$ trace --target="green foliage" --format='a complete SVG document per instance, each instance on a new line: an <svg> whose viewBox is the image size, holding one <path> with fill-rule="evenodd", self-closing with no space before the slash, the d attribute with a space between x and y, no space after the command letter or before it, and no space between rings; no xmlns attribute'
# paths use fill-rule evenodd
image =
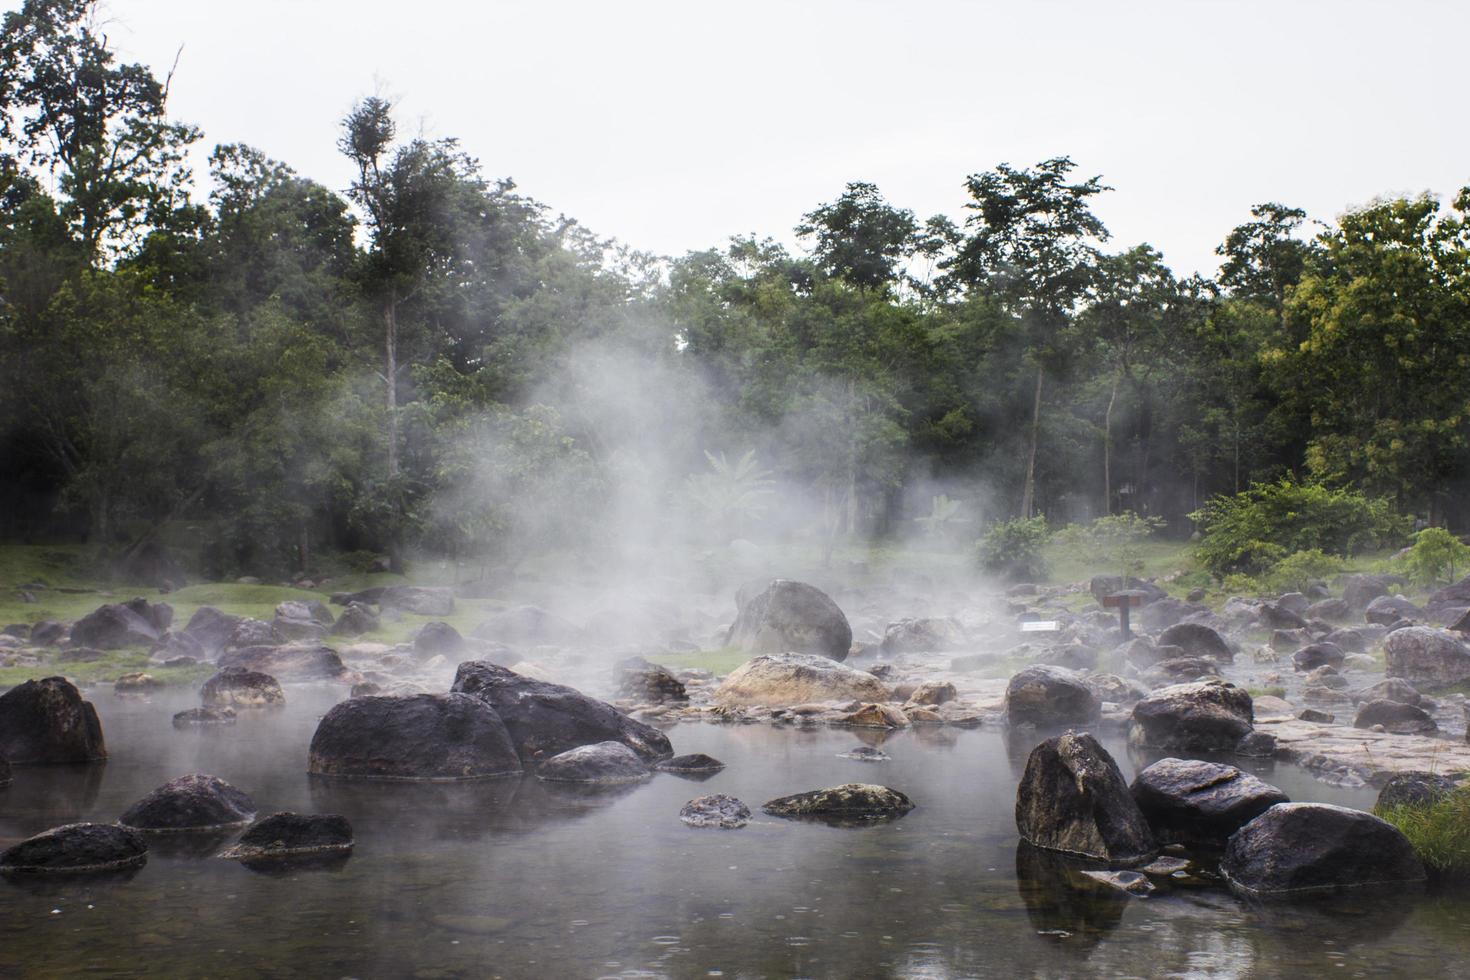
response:
<svg viewBox="0 0 1470 980"><path fill-rule="evenodd" d="M931 510L929 514L915 518L916 522L920 524L926 536L932 539L942 539L953 532L957 525L968 523L969 519L961 515L961 501L953 500L946 494L939 494L931 497Z"/></svg>
<svg viewBox="0 0 1470 980"><path fill-rule="evenodd" d="M1019 581L1035 581L1046 577L1047 567L1044 550L1052 535L1043 514L1028 518L1017 518L992 524L978 543L977 556L980 567L986 571Z"/></svg>
<svg viewBox="0 0 1470 980"><path fill-rule="evenodd" d="M746 526L764 515L774 492L774 481L770 479L770 472L759 465L754 449L747 451L733 464L728 461L723 451L715 455L706 450L704 454L709 468L706 472L687 475L684 486L685 502L706 525L718 529L721 540L740 534Z"/></svg>
<svg viewBox="0 0 1470 980"><path fill-rule="evenodd" d="M1287 477L1275 483L1254 484L1250 489L1230 496L1217 496L1189 517L1198 523L1201 536L1196 552L1199 563L1218 578L1235 571L1261 575L1292 553L1316 550L1335 555L1347 556L1395 542L1407 531L1407 521L1396 514L1388 501L1348 489L1331 489L1319 484L1298 483Z"/></svg>
<svg viewBox="0 0 1470 980"><path fill-rule="evenodd" d="M1070 524L1057 533L1058 539L1096 568L1125 576L1137 576L1143 573L1143 544L1167 524L1159 517L1142 517L1131 512L1100 517L1085 525Z"/></svg>
<svg viewBox="0 0 1470 980"><path fill-rule="evenodd" d="M1293 591L1302 592L1314 581L1323 580L1342 570L1344 563L1339 556L1326 554L1318 548L1292 553L1272 566L1263 581L1268 590L1280 593Z"/></svg>
<svg viewBox="0 0 1470 980"><path fill-rule="evenodd" d="M1375 810L1376 815L1397 827L1413 845L1415 851L1432 874L1440 877L1463 878L1470 875L1470 787L1460 787L1430 806L1400 805Z"/></svg>
<svg viewBox="0 0 1470 980"><path fill-rule="evenodd" d="M1439 527L1429 527L1414 534L1414 543L1403 560L1404 568L1411 579L1426 586L1433 586L1441 581L1452 582L1456 580L1458 573L1470 564L1470 547L1447 530Z"/></svg>

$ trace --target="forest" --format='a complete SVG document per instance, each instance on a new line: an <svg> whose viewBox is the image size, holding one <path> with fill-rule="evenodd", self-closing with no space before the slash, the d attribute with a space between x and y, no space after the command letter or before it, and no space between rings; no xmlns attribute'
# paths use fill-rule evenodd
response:
<svg viewBox="0 0 1470 980"><path fill-rule="evenodd" d="M1449 202L1427 195L1372 200L1331 219L1264 201L1221 232L1215 276L1177 275L1152 245L1112 239L1094 207L1113 187L1067 156L1017 164L981 160L955 179L955 213L920 216L857 175L793 220L794 249L768 228L677 257L644 253L531 198L453 137L410 136L391 99L372 95L345 109L333 141L358 175L348 188L330 188L249 146L217 137L169 114L169 78L117 58L86 0L31 0L4 18L0 79L0 541L85 543L118 558L165 544L205 577L305 573L325 554L429 555L513 569L530 554L559 551L592 562L629 539L704 547L784 535L822 548L935 533L969 547L994 523L1042 515L1052 525L1132 513L1186 539L1208 501L1280 482L1361 493L1422 526L1463 527L1470 462L1470 186Z"/></svg>

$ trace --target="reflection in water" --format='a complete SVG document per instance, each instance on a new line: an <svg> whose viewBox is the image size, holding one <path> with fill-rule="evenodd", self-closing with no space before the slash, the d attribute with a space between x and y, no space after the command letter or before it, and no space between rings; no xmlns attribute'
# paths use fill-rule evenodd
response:
<svg viewBox="0 0 1470 980"><path fill-rule="evenodd" d="M16 766L13 770L13 782L0 792L0 839L23 839L62 823L77 822L94 810L106 773L107 763L86 765L40 766Z"/></svg>
<svg viewBox="0 0 1470 980"><path fill-rule="evenodd" d="M1117 890L1098 883L1080 873L1083 867L1105 867L1105 865L1087 864L1019 842L1015 860L1017 890L1025 904L1027 913L1038 934L1049 937L1068 947L1090 949L1120 926L1130 898Z"/></svg>

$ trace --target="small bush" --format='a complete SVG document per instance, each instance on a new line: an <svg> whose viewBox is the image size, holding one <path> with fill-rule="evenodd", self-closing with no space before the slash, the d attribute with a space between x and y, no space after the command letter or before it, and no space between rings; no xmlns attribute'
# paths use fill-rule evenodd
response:
<svg viewBox="0 0 1470 980"><path fill-rule="evenodd" d="M1397 827L1408 839L1433 876L1463 878L1470 876L1470 787L1463 787L1455 790L1438 802L1427 806L1403 805L1382 808L1374 811L1383 819Z"/></svg>
<svg viewBox="0 0 1470 980"><path fill-rule="evenodd" d="M1304 591L1312 582L1323 579L1342 570L1344 563L1342 559L1317 549L1294 552L1275 564L1265 578L1266 588L1277 593Z"/></svg>
<svg viewBox="0 0 1470 980"><path fill-rule="evenodd" d="M1403 560L1403 565L1409 577L1422 585L1431 586L1443 581L1454 582L1458 571L1470 566L1470 547L1444 528L1430 527L1419 531L1414 537L1414 544Z"/></svg>
<svg viewBox="0 0 1470 980"><path fill-rule="evenodd" d="M1030 581L1044 578L1048 572L1043 550L1052 535L1042 514L1031 518L1018 518L992 524L978 544L977 555L980 566L987 571L1015 580Z"/></svg>
<svg viewBox="0 0 1470 980"><path fill-rule="evenodd" d="M1122 576L1139 576L1143 571L1142 544L1157 531L1166 526L1164 521L1157 517L1142 517L1131 512L1097 518L1086 525L1070 524L1059 533L1058 538L1093 566L1110 569Z"/></svg>
<svg viewBox="0 0 1470 980"><path fill-rule="evenodd" d="M1233 572L1261 575L1295 552L1319 551L1331 555L1347 556L1402 540L1408 531L1408 520L1396 514L1387 500L1367 497L1353 489L1330 489L1319 484L1302 484L1285 477L1275 484L1256 484L1246 491L1230 496L1217 496L1189 517L1197 523L1202 537L1195 553L1200 564L1218 578Z"/></svg>

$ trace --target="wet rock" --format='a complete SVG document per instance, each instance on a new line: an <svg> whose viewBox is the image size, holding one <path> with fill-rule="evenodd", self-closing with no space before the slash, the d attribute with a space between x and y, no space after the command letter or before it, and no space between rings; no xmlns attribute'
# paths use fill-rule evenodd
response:
<svg viewBox="0 0 1470 980"><path fill-rule="evenodd" d="M859 745L843 753L839 753L838 757L856 761L871 762L884 762L891 761L891 757L879 749L864 745Z"/></svg>
<svg viewBox="0 0 1470 980"><path fill-rule="evenodd" d="M1124 870L1119 871L1082 869L1079 874L1108 887L1139 897L1148 896L1156 888L1146 875L1136 871Z"/></svg>
<svg viewBox="0 0 1470 980"><path fill-rule="evenodd" d="M1198 623L1180 623L1165 630L1158 640L1159 646L1175 646L1181 648L1187 656L1212 659L1224 663L1232 663L1234 655L1229 646L1217 632L1209 627Z"/></svg>
<svg viewBox="0 0 1470 980"><path fill-rule="evenodd" d="M957 698L959 693L953 683L945 681L926 681L918 686L909 696L907 700L908 704L936 706L947 703Z"/></svg>
<svg viewBox="0 0 1470 980"><path fill-rule="evenodd" d="M110 604L102 606L76 622L71 628L71 642L77 646L108 650L126 647L150 646L160 637L161 629L153 620L163 618L157 614L150 616L151 607L143 600L135 600L145 607L141 612L131 604Z"/></svg>
<svg viewBox="0 0 1470 980"><path fill-rule="evenodd" d="M347 819L339 815L302 814L291 812L277 812L255 823L243 834L238 843L220 854L221 858L249 861L270 859L275 860L317 856L332 853L344 853L353 847L354 840L351 826Z"/></svg>
<svg viewBox="0 0 1470 980"><path fill-rule="evenodd" d="M854 727L885 729L896 729L908 727L909 723L908 717L899 709L883 704L870 703L863 705L856 710L840 717L836 723Z"/></svg>
<svg viewBox="0 0 1470 980"><path fill-rule="evenodd" d="M423 660L440 654L450 658L457 655L464 649L465 641L461 634L451 625L441 622L431 622L424 625L414 636L413 645L415 654Z"/></svg>
<svg viewBox="0 0 1470 980"><path fill-rule="evenodd" d="M1362 702L1377 700L1386 700L1422 707L1423 696L1410 684L1400 678L1389 678L1362 690L1354 693L1355 700Z"/></svg>
<svg viewBox="0 0 1470 980"><path fill-rule="evenodd" d="M0 788L7 786L12 782L13 776L11 767L9 761L0 755Z"/></svg>
<svg viewBox="0 0 1470 980"><path fill-rule="evenodd" d="M726 644L756 653L780 653L793 652L827 657L839 662L846 659L852 644L852 632L845 615L831 598L811 585L790 580L775 579L761 592L740 605L739 613L726 638Z"/></svg>
<svg viewBox="0 0 1470 980"><path fill-rule="evenodd" d="M1254 758L1272 758L1276 756L1278 749L1277 739L1272 735L1258 730L1253 731L1242 737L1235 747L1234 752L1239 756Z"/></svg>
<svg viewBox="0 0 1470 980"><path fill-rule="evenodd" d="M537 772L538 777L544 780L569 782L611 784L637 782L649 778L652 771L634 751L620 742L609 741L579 747L562 752L542 762Z"/></svg>
<svg viewBox="0 0 1470 980"><path fill-rule="evenodd" d="M197 662L206 660L212 655L212 651L207 651L200 642L187 632L180 633L170 630L165 632L150 650L149 657L151 663L161 664L186 658L190 661Z"/></svg>
<svg viewBox="0 0 1470 980"><path fill-rule="evenodd" d="M179 729L215 727L236 724L237 714L232 707L225 706L221 707L199 707L179 712L174 715L172 721L173 726Z"/></svg>
<svg viewBox="0 0 1470 980"><path fill-rule="evenodd" d="M283 641L271 623L249 618L241 618L234 626L222 649L229 650L244 648L276 645Z"/></svg>
<svg viewBox="0 0 1470 980"><path fill-rule="evenodd" d="M695 753L677 756L657 763L653 767L658 771L679 774L705 774L717 772L725 768L725 764L719 760L702 753Z"/></svg>
<svg viewBox="0 0 1470 980"><path fill-rule="evenodd" d="M212 775L193 773L175 779L156 789L125 810L119 819L120 825L136 830L159 831L195 831L212 830L248 822L257 810L249 796L227 782Z"/></svg>
<svg viewBox="0 0 1470 980"><path fill-rule="evenodd" d="M376 604L385 610L392 609L425 616L447 616L453 614L454 604L453 590L446 588L433 588L403 585L384 588L377 598Z"/></svg>
<svg viewBox="0 0 1470 980"><path fill-rule="evenodd" d="M738 829L745 826L751 818L751 812L747 805L737 798L721 794L698 797L686 803L681 809L679 814L681 821L692 827L705 828Z"/></svg>
<svg viewBox="0 0 1470 980"><path fill-rule="evenodd" d="M1455 633L1429 627L1413 626L1397 630L1388 635L1384 643L1387 676L1400 678L1418 687L1441 687L1457 684L1470 678L1470 651Z"/></svg>
<svg viewBox="0 0 1470 980"><path fill-rule="evenodd" d="M1364 610L1374 598L1386 595L1388 591L1387 583L1381 577L1368 575L1353 575L1343 577L1343 601L1353 610Z"/></svg>
<svg viewBox="0 0 1470 980"><path fill-rule="evenodd" d="M685 702L689 700L686 686L668 669L652 663L641 657L633 657L619 662L615 667L617 682L618 696L648 703Z"/></svg>
<svg viewBox="0 0 1470 980"><path fill-rule="evenodd" d="M378 614L369 605L358 602L349 602L330 630L331 635L347 637L355 637L378 630L381 624Z"/></svg>
<svg viewBox="0 0 1470 980"><path fill-rule="evenodd" d="M1312 604L1306 609L1304 614L1309 621L1318 621L1338 623L1347 621L1352 616L1353 610L1343 599L1327 598Z"/></svg>
<svg viewBox="0 0 1470 980"><path fill-rule="evenodd" d="M246 617L228 614L210 606L201 606L190 618L182 633L196 641L208 656L213 656L223 649L236 628Z"/></svg>
<svg viewBox="0 0 1470 980"><path fill-rule="evenodd" d="M1423 771L1398 772L1388 779L1380 791L1375 804L1375 810L1381 812L1387 808L1405 806L1428 807L1442 800L1455 790L1456 783L1447 776Z"/></svg>
<svg viewBox="0 0 1470 980"><path fill-rule="evenodd" d="M218 663L221 669L232 667L268 674L279 679L296 680L336 679L345 673L345 668L336 651L322 644L242 647L230 650L220 655Z"/></svg>
<svg viewBox="0 0 1470 980"><path fill-rule="evenodd" d="M270 675L237 667L227 667L219 671L204 682L200 690L201 699L206 706L261 707L285 704L285 697L279 682Z"/></svg>
<svg viewBox="0 0 1470 980"><path fill-rule="evenodd" d="M901 815L913 809L914 805L906 795L890 788L872 784L850 783L834 787L777 798L764 803L761 810L774 816L789 817L828 817L842 820L859 821L888 818Z"/></svg>
<svg viewBox="0 0 1470 980"><path fill-rule="evenodd" d="M1012 676L1007 685L1005 701L1008 723L1012 726L1031 724L1043 729L1093 722L1100 716L1100 702L1081 676L1063 668L1034 664Z"/></svg>
<svg viewBox="0 0 1470 980"><path fill-rule="evenodd" d="M30 629L29 641L33 646L44 647L52 647L60 644L67 634L67 628L59 622L48 620L44 620L34 624Z"/></svg>
<svg viewBox="0 0 1470 980"><path fill-rule="evenodd" d="M673 756L668 738L658 730L628 717L611 706L566 686L530 679L504 667L482 661L460 663L451 691L477 696L494 708L505 724L523 764L529 767L571 748L608 741L621 741L648 762Z"/></svg>
<svg viewBox="0 0 1470 980"><path fill-rule="evenodd" d="M906 653L935 652L963 649L968 645L968 638L964 629L958 620L946 617L907 619L888 625L881 646L881 652L886 655Z"/></svg>
<svg viewBox="0 0 1470 980"><path fill-rule="evenodd" d="M1128 865L1150 859L1157 850L1157 842L1114 760L1089 733L1069 733L1043 741L1031 751L1019 785L1016 803L1016 823L1022 838L1038 848Z"/></svg>
<svg viewBox="0 0 1470 980"><path fill-rule="evenodd" d="M118 870L138 867L146 862L147 845L137 833L119 826L90 823L77 823L54 828L25 840L0 853L0 873L86 873Z"/></svg>
<svg viewBox="0 0 1470 980"><path fill-rule="evenodd" d="M738 705L786 706L824 700L880 702L889 699L886 687L868 672L857 670L820 655L797 653L784 653L756 657L730 673L716 690L716 698L721 704Z"/></svg>
<svg viewBox="0 0 1470 980"><path fill-rule="evenodd" d="M479 625L472 634L475 638L511 644L544 645L562 645L572 642L578 638L580 632L575 625L536 606L526 605L507 610L497 614Z"/></svg>
<svg viewBox="0 0 1470 980"><path fill-rule="evenodd" d="M1136 682L1111 674L1096 674L1086 677L1085 682L1100 702L1109 702L1120 705L1130 704L1147 695L1148 689Z"/></svg>
<svg viewBox="0 0 1470 980"><path fill-rule="evenodd" d="M1089 592L1100 604L1106 596L1126 591L1141 592L1144 606L1167 597L1166 591L1155 584L1130 576L1125 579L1123 576L1094 576L1089 582Z"/></svg>
<svg viewBox="0 0 1470 980"><path fill-rule="evenodd" d="M108 757L99 719L92 703L84 700L76 687L62 677L49 677L38 681L27 681L0 695L0 755L14 765L72 764L103 761Z"/></svg>
<svg viewBox="0 0 1470 980"><path fill-rule="evenodd" d="M1230 750L1253 729L1253 711L1250 694L1234 685L1218 680L1168 686L1154 691L1135 705L1129 735L1130 743L1136 746L1176 751Z"/></svg>
<svg viewBox="0 0 1470 980"><path fill-rule="evenodd" d="M314 774L405 779L467 779L516 774L523 768L509 733L495 710L476 697L454 693L357 697L336 704L322 718L310 743L308 771Z"/></svg>
<svg viewBox="0 0 1470 980"><path fill-rule="evenodd" d="M1288 797L1277 788L1233 766L1201 761L1166 758L1152 764L1139 773L1131 787L1131 793L1160 842L1212 848L1222 847L1233 833L1273 805L1288 802Z"/></svg>
<svg viewBox="0 0 1470 980"><path fill-rule="evenodd" d="M1147 669L1141 676L1141 680L1150 687L1218 677L1219 669L1216 661L1207 658L1191 657L1179 657L1162 661Z"/></svg>
<svg viewBox="0 0 1470 980"><path fill-rule="evenodd" d="M1346 652L1334 643L1324 641L1303 647L1293 655L1293 666L1296 671L1307 672L1324 666L1339 667L1344 663Z"/></svg>
<svg viewBox="0 0 1470 980"><path fill-rule="evenodd" d="M1438 730L1435 721L1426 711L1414 705L1379 698L1362 704L1353 723L1354 727L1360 729L1372 729L1380 725L1384 731L1396 734L1422 734Z"/></svg>
<svg viewBox="0 0 1470 980"><path fill-rule="evenodd" d="M161 689L165 686L163 682L149 674L141 672L131 672L118 677L114 684L114 692L119 695L140 694L148 693Z"/></svg>
<svg viewBox="0 0 1470 980"><path fill-rule="evenodd" d="M1368 813L1335 805L1311 803L1285 803L1273 807L1240 829L1230 838L1219 870L1234 889L1246 894L1268 898L1293 898L1350 888L1395 887L1424 881L1425 871L1408 840L1392 825Z"/></svg>
<svg viewBox="0 0 1470 980"><path fill-rule="evenodd" d="M1303 708L1298 712L1296 716L1298 720L1319 724L1331 724L1336 720L1333 714L1312 708Z"/></svg>
<svg viewBox="0 0 1470 980"><path fill-rule="evenodd" d="M1391 596L1385 595L1374 598L1365 609L1364 616L1367 622L1388 626L1402 619L1411 621L1423 618L1424 611L1402 596Z"/></svg>

